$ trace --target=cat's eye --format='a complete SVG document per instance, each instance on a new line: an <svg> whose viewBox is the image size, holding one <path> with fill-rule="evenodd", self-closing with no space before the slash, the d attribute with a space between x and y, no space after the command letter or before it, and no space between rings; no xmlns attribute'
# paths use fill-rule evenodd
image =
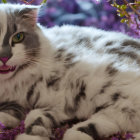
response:
<svg viewBox="0 0 140 140"><path fill-rule="evenodd" d="M24 37L24 33L23 32L19 32L21 33L18 33L15 35L14 36L12 39L12 43L19 43L23 41Z"/></svg>

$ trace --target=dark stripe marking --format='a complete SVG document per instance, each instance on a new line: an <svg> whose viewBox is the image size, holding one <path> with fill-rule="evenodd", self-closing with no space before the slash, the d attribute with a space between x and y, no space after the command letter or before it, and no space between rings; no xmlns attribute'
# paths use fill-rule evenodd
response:
<svg viewBox="0 0 140 140"><path fill-rule="evenodd" d="M79 92L76 96L74 100L74 103L76 107L79 103L82 97L84 100L86 97L86 92L85 94L86 87L86 83L85 85L84 81L82 81ZM78 83L77 82L77 84L78 84Z"/></svg>
<svg viewBox="0 0 140 140"><path fill-rule="evenodd" d="M112 41L110 41L105 44L106 47L109 46L113 45L115 43Z"/></svg>
<svg viewBox="0 0 140 140"><path fill-rule="evenodd" d="M30 126L26 128L25 133L28 134L32 134L32 130L33 126L37 125L45 127L44 126L44 125L41 117L38 117Z"/></svg>
<svg viewBox="0 0 140 140"><path fill-rule="evenodd" d="M136 113L136 111L135 110L128 107L125 107L121 109L124 114L125 112L127 116L131 119L133 119L135 117Z"/></svg>
<svg viewBox="0 0 140 140"><path fill-rule="evenodd" d="M132 59L137 59L137 55L133 52L126 52L121 50L121 47L120 49L118 48L115 48L111 49L107 52L114 54L118 54L120 56L130 57Z"/></svg>
<svg viewBox="0 0 140 140"><path fill-rule="evenodd" d="M55 127L57 126L57 123L55 119L50 113L46 113L45 116L50 119L51 122L54 128Z"/></svg>
<svg viewBox="0 0 140 140"><path fill-rule="evenodd" d="M57 61L61 61L64 54L65 50L64 48L59 48L61 49L58 49L54 57L56 60Z"/></svg>
<svg viewBox="0 0 140 140"><path fill-rule="evenodd" d="M98 112L103 110L112 105L110 103L110 105L107 103L104 104L96 107L94 113L98 113Z"/></svg>
<svg viewBox="0 0 140 140"><path fill-rule="evenodd" d="M48 88L54 86L56 83L57 82L61 79L60 78L55 76L51 76L50 78L46 80L46 84Z"/></svg>
<svg viewBox="0 0 140 140"><path fill-rule="evenodd" d="M10 46L9 45L9 40L11 36L14 32L12 30L12 33L8 24L7 26L7 31L4 37L2 47Z"/></svg>
<svg viewBox="0 0 140 140"><path fill-rule="evenodd" d="M33 105L33 109L35 109L38 101L39 101L40 97L40 92L37 92L36 95Z"/></svg>
<svg viewBox="0 0 140 140"><path fill-rule="evenodd" d="M111 98L113 101L117 101L120 97L120 94L121 93L118 92L114 93L112 96L111 94Z"/></svg>
<svg viewBox="0 0 140 140"><path fill-rule="evenodd" d="M119 71L113 67L113 64L109 64L106 69L106 72L110 75L108 76L113 76Z"/></svg>
<svg viewBox="0 0 140 140"><path fill-rule="evenodd" d="M69 53L67 54L66 55L64 61L65 67L68 69L74 66L74 65L78 62L74 61L75 55L73 53Z"/></svg>
<svg viewBox="0 0 140 140"><path fill-rule="evenodd" d="M77 106L71 107L72 106L68 105L68 101L65 97L65 105L64 109L65 113L69 115L69 116L73 116L77 109Z"/></svg>
<svg viewBox="0 0 140 140"><path fill-rule="evenodd" d="M7 111L9 111L9 113L9 114L12 113L10 114L16 117L16 118L22 120L23 119L25 115L25 111L24 107L23 107L16 102L14 101L6 101L8 102L4 102L0 103L0 111L7 112L8 113ZM10 111L14 111L12 112L10 112Z"/></svg>
<svg viewBox="0 0 140 140"><path fill-rule="evenodd" d="M40 77L29 89L27 93L27 97L26 98L29 103L30 101L30 100L34 93L34 89L36 88L37 84L43 80L43 77Z"/></svg>
<svg viewBox="0 0 140 140"><path fill-rule="evenodd" d="M13 54L12 55L12 50L10 44L9 45L9 40L11 36L14 32L10 30L10 28L8 24L7 26L7 31L4 37L2 47L2 51L0 53L0 57L6 57L11 58Z"/></svg>
<svg viewBox="0 0 140 140"><path fill-rule="evenodd" d="M122 44L122 46L130 46L136 49L140 49L140 43L132 40L125 40Z"/></svg>
<svg viewBox="0 0 140 140"><path fill-rule="evenodd" d="M103 86L99 93L101 94L105 93L106 89L112 85L112 82L110 81L108 82L104 85Z"/></svg>
<svg viewBox="0 0 140 140"><path fill-rule="evenodd" d="M79 104L82 98L85 99L86 97L86 92L85 94L86 86L86 85L83 80L81 83L78 79L75 86L77 86L75 87L79 89L79 93L75 96L73 106L70 106L68 103L68 101L66 97L65 100L65 105L64 109L66 114L70 115L74 115L74 114L78 109ZM72 86L74 88L73 86L75 85L72 83L69 85Z"/></svg>
<svg viewBox="0 0 140 140"><path fill-rule="evenodd" d="M100 137L97 130L96 129L95 125L93 124L88 124L88 126L86 127L82 127L78 128L78 131L80 131L87 134L93 138L95 140L99 140L100 138Z"/></svg>
<svg viewBox="0 0 140 140"><path fill-rule="evenodd" d="M75 56L73 53L68 53L65 58L65 62L71 62L72 60Z"/></svg>
<svg viewBox="0 0 140 140"><path fill-rule="evenodd" d="M91 43L90 38L86 37L82 37L81 39L80 37L76 43L76 47L78 45L84 44L84 46L88 48L92 48L93 47Z"/></svg>

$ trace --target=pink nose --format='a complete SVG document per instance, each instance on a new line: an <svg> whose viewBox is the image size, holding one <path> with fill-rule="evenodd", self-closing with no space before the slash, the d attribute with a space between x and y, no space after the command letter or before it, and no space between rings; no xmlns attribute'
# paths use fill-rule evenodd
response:
<svg viewBox="0 0 140 140"><path fill-rule="evenodd" d="M8 57L4 57L0 58L0 59L4 64L10 59Z"/></svg>

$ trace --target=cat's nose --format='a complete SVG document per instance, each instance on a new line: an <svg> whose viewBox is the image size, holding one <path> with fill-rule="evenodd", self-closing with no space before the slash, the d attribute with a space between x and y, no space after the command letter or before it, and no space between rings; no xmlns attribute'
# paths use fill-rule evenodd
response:
<svg viewBox="0 0 140 140"><path fill-rule="evenodd" d="M9 59L9 57L1 57L0 59L3 63L4 65Z"/></svg>

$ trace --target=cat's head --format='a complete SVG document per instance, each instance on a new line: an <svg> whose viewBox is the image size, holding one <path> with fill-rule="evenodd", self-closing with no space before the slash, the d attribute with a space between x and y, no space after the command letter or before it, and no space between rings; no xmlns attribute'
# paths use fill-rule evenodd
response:
<svg viewBox="0 0 140 140"><path fill-rule="evenodd" d="M0 4L0 80L7 79L16 76L16 74L22 71L22 70L35 62L39 54L40 47L40 43L39 38L37 34L37 28L38 28L36 24L37 20L37 15L38 7L34 6L20 5L4 4Z"/></svg>

